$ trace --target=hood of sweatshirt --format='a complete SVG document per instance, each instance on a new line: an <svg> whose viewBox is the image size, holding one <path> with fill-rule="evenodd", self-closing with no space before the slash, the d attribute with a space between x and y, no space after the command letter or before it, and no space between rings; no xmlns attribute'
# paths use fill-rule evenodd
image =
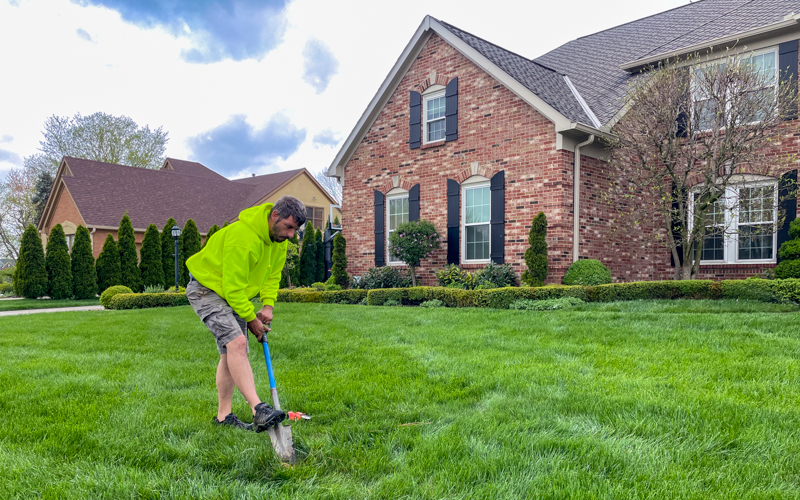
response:
<svg viewBox="0 0 800 500"><path fill-rule="evenodd" d="M239 221L251 228L259 237L263 241L267 244L271 244L272 242L269 235L269 227L268 223L269 215L273 205L268 203L246 209L239 214Z"/></svg>

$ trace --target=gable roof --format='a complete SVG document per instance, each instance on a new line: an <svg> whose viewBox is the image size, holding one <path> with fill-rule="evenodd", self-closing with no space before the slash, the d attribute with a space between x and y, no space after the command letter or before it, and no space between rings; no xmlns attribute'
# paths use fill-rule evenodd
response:
<svg viewBox="0 0 800 500"><path fill-rule="evenodd" d="M800 13L800 0L701 0L571 41L533 60L568 76L573 84L603 125L607 125L621 109L628 83L638 68L648 61L653 62L704 48L701 44L715 41L722 43L727 37L734 42L739 36L744 40L754 30L761 28L779 29L785 26L777 24L789 14ZM786 26L796 26L796 20L787 20Z"/></svg>
<svg viewBox="0 0 800 500"><path fill-rule="evenodd" d="M313 178L305 169L301 169L230 181L199 163L170 159L166 161L173 167L154 170L69 157L64 157L58 171L51 194L40 221L39 228L45 227L53 213L58 197L67 194L72 197L87 227L117 228L123 213L127 212L135 229L144 229L151 223L162 224L172 216L181 227L190 218L194 220L200 232L205 234L211 226L235 219L241 211L256 204L303 172Z"/></svg>

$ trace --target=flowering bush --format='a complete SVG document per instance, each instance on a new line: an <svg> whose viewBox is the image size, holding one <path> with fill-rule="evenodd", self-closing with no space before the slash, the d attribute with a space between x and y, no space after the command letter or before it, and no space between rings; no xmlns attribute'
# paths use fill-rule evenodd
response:
<svg viewBox="0 0 800 500"><path fill-rule="evenodd" d="M399 225L389 238L391 254L409 266L412 279L412 285L416 286L415 270L421 260L429 256L432 252L440 247L440 237L432 222L423 220L405 222Z"/></svg>

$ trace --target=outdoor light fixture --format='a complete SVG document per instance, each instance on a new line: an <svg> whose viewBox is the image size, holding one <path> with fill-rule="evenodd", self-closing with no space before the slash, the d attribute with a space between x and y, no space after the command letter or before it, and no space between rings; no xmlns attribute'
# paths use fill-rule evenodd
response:
<svg viewBox="0 0 800 500"><path fill-rule="evenodd" d="M175 292L177 293L179 290L179 238L181 234L180 228L175 224L171 229L171 233L174 240L175 249L174 253L175 263Z"/></svg>

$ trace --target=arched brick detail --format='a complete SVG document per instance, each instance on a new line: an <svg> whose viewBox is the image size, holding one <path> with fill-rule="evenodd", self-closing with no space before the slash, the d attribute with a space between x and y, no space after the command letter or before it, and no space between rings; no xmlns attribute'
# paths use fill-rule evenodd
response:
<svg viewBox="0 0 800 500"><path fill-rule="evenodd" d="M413 187L413 183L397 175L385 180L380 184L379 184L373 188L379 191L385 195L386 194L393 189L398 187L408 191Z"/></svg>
<svg viewBox="0 0 800 500"><path fill-rule="evenodd" d="M450 79L447 75L439 75L434 72L427 78L424 81L417 85L420 93L424 92L428 88L432 85L437 84L441 85L446 86Z"/></svg>
<svg viewBox="0 0 800 500"><path fill-rule="evenodd" d="M474 164L469 167L464 169L460 172L453 178L460 184L462 183L474 175L480 175L490 180L495 173L496 173L494 169L484 166L479 166Z"/></svg>

